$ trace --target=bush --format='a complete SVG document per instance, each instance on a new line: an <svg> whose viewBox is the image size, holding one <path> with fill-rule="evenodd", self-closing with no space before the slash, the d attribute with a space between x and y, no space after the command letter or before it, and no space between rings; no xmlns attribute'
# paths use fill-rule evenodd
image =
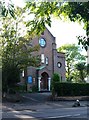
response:
<svg viewBox="0 0 89 120"><path fill-rule="evenodd" d="M37 86L35 85L33 85L32 88L32 92L37 92L38 90Z"/></svg>
<svg viewBox="0 0 89 120"><path fill-rule="evenodd" d="M55 83L55 92L56 92L58 96L88 96L89 94L89 83L81 83L83 84L75 83Z"/></svg>
<svg viewBox="0 0 89 120"><path fill-rule="evenodd" d="M9 88L8 93L9 94L16 94L16 92L13 88Z"/></svg>
<svg viewBox="0 0 89 120"><path fill-rule="evenodd" d="M52 93L52 94L55 98L56 93L57 95L56 90L56 84L59 84L60 82L60 78L59 74L55 73L54 72L52 79L51 85Z"/></svg>
<svg viewBox="0 0 89 120"><path fill-rule="evenodd" d="M26 85L25 84L23 85L19 85L15 87L15 90L18 92L26 92Z"/></svg>

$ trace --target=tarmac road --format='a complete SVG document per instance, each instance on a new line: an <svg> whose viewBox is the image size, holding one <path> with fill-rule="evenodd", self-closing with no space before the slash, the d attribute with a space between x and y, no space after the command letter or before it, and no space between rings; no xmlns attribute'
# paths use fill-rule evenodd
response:
<svg viewBox="0 0 89 120"><path fill-rule="evenodd" d="M1 120L10 120L11 117L11 120L24 120L28 119L35 120L52 120L50 119L57 120L88 120L88 107L86 106L87 102L85 101L80 101L81 105L81 107L75 107L73 108L72 106L74 102L75 101L47 101L47 99L51 93L38 93L34 94L26 93L27 94L23 94L23 98L24 98L22 102L13 104L15 103L5 102L3 104L3 119Z"/></svg>
<svg viewBox="0 0 89 120"><path fill-rule="evenodd" d="M39 106L41 105L38 106L37 104L36 108L38 109L34 110L29 109L25 110L27 109L23 110L15 110L13 109L9 111L3 111L3 115L2 113L3 118L28 118L32 119L35 118L42 119L40 118L45 119L52 119L57 118L55 119L61 118L65 118L63 117L68 118L88 118L88 116L87 107L76 107L62 108L58 107L60 108L54 108L54 107L52 108L48 106L44 107L46 106L44 105Z"/></svg>

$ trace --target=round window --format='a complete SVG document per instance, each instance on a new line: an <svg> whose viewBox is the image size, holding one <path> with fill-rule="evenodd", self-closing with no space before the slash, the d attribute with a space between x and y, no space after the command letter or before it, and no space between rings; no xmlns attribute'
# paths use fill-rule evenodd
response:
<svg viewBox="0 0 89 120"><path fill-rule="evenodd" d="M60 69L62 65L62 63L60 62L58 62L57 65Z"/></svg>
<svg viewBox="0 0 89 120"><path fill-rule="evenodd" d="M41 47L45 47L46 43L46 40L43 38L42 37L39 41L39 43Z"/></svg>

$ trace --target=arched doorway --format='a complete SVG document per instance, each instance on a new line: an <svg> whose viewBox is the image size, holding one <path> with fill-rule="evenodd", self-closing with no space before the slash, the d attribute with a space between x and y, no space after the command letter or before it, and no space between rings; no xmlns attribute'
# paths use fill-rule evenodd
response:
<svg viewBox="0 0 89 120"><path fill-rule="evenodd" d="M44 71L41 75L41 79L40 82L41 80L40 85L41 90L48 90L48 81L49 75L45 72Z"/></svg>

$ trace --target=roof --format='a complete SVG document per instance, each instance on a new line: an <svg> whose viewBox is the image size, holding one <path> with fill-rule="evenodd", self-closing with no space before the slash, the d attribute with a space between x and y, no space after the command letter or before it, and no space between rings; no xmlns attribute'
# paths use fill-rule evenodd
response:
<svg viewBox="0 0 89 120"><path fill-rule="evenodd" d="M47 31L48 29L48 33L49 32L51 36L55 38L54 36L49 29L50 28L45 27L46 29Z"/></svg>
<svg viewBox="0 0 89 120"><path fill-rule="evenodd" d="M47 66L40 66L35 69L37 70L41 70L45 68Z"/></svg>

